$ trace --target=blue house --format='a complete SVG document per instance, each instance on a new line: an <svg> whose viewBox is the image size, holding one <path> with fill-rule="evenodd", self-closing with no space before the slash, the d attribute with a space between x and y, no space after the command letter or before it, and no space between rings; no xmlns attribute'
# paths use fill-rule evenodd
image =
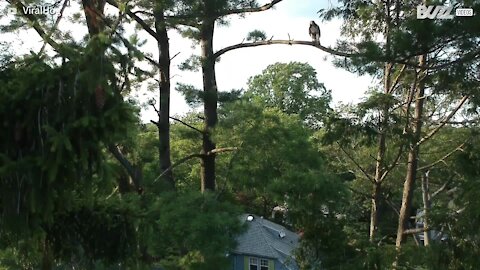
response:
<svg viewBox="0 0 480 270"><path fill-rule="evenodd" d="M293 253L299 242L299 236L295 233L278 224L274 223L256 215L249 214L241 215L241 220L246 223L247 227L246 231L237 238L237 247L230 254L232 261L232 270L298 270L299 268L296 263Z"/></svg>

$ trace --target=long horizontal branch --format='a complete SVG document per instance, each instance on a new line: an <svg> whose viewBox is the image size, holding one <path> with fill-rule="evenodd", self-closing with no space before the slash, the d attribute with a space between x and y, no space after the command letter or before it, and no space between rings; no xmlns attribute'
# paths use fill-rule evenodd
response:
<svg viewBox="0 0 480 270"><path fill-rule="evenodd" d="M269 45L281 44L286 45L303 45L312 46L317 48L330 54L342 57L360 57L365 56L364 54L359 52L351 53L343 52L332 49L311 41L293 40L268 40L258 41L243 43L239 43L234 45L228 46L218 51L214 54L214 58L216 59L225 53L236 49L253 47ZM388 59L384 57L379 57L371 60L378 62L389 62L403 65L414 68L422 68L428 70L436 70L448 67L452 65L468 61L474 59L480 55L480 51L474 51L456 59L451 61L436 65L430 66L420 66L416 63L405 60L392 59Z"/></svg>
<svg viewBox="0 0 480 270"><path fill-rule="evenodd" d="M404 235L415 234L425 232L430 230L430 228L426 227L422 228L417 228L405 230L403 233Z"/></svg>
<svg viewBox="0 0 480 270"><path fill-rule="evenodd" d="M222 49L214 53L214 58L218 58L225 53L236 49L254 47L260 46L280 44L287 45L303 45L312 46L331 54L344 57L348 57L361 56L361 53L350 53L340 52L311 41L283 40L265 40L261 41L257 41L253 42L241 43L229 46Z"/></svg>

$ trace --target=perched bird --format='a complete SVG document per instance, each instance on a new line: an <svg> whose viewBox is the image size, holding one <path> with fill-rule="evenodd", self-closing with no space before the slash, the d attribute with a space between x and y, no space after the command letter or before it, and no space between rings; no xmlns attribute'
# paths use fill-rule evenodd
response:
<svg viewBox="0 0 480 270"><path fill-rule="evenodd" d="M318 25L313 21L310 22L309 30L309 34L314 42L317 44L320 44L320 29Z"/></svg>

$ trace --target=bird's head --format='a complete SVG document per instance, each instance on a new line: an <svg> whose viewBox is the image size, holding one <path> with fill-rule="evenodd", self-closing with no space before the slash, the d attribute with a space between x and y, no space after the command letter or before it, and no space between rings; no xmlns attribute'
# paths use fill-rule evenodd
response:
<svg viewBox="0 0 480 270"><path fill-rule="evenodd" d="M311 22L310 20L310 25L314 25L315 23L316 22L312 20Z"/></svg>

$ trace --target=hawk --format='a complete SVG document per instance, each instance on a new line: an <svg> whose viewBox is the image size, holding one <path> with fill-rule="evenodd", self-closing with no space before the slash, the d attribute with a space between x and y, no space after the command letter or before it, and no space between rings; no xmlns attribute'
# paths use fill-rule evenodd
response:
<svg viewBox="0 0 480 270"><path fill-rule="evenodd" d="M314 42L317 44L320 44L320 29L318 25L313 21L310 22L309 30L309 34Z"/></svg>

